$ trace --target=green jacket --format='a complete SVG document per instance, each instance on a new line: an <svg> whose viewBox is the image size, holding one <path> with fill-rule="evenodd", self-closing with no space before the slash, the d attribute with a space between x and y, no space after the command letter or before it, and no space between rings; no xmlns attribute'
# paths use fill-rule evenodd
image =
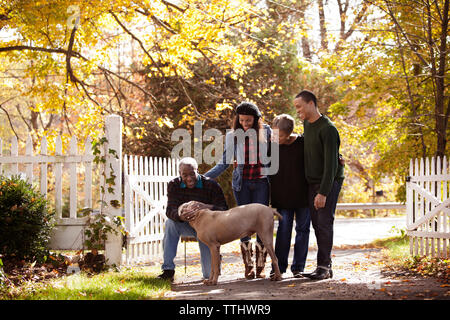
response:
<svg viewBox="0 0 450 320"><path fill-rule="evenodd" d="M304 138L305 168L306 178L309 184L321 184L318 193L328 196L331 190L334 180L344 179L344 168L339 162L339 155L340 139L339 134L336 128L329 118L324 115L313 123L309 123L306 119L304 122Z"/></svg>

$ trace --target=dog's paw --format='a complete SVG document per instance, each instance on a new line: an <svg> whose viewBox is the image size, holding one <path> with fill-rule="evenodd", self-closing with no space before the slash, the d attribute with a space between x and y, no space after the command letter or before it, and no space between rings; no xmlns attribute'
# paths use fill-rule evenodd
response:
<svg viewBox="0 0 450 320"><path fill-rule="evenodd" d="M273 281L280 281L282 280L282 276L280 275L276 275L274 274L270 276L270 280Z"/></svg>

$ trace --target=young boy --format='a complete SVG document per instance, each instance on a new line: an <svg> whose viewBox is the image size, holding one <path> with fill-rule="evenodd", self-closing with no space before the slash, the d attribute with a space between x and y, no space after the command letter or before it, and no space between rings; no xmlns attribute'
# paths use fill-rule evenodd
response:
<svg viewBox="0 0 450 320"><path fill-rule="evenodd" d="M293 133L295 121L290 115L285 114L281 114L274 119L272 128L274 139L278 134L279 142L279 170L276 175L270 176L271 190L271 205L284 217L279 222L276 238L275 251L281 273L287 272L288 261L294 217L296 222L296 232L293 261L291 265L291 271L295 277L302 277L301 273L304 269L308 250L310 226L310 212L308 206L308 185L305 177L304 160L304 139L302 135L298 135Z"/></svg>

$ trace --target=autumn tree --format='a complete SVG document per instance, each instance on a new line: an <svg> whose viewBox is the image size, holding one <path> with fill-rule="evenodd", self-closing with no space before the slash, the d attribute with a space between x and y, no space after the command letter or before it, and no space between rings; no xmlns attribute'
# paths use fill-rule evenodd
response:
<svg viewBox="0 0 450 320"><path fill-rule="evenodd" d="M401 186L398 197L404 200L404 178L407 174L410 159L416 157L439 156L448 155L448 118L450 110L448 96L448 51L446 42L448 37L448 1L417 1L413 3L408 1L366 1L373 13L371 27L359 35L358 40L341 48L347 59L332 61L338 68L344 70L339 77L343 82L342 91L343 99L331 107L332 112L354 123L357 121L360 132L359 144L371 144L370 153L377 154L371 167L371 175L379 177L386 174L392 174Z"/></svg>
<svg viewBox="0 0 450 320"><path fill-rule="evenodd" d="M201 59L224 76L236 79L252 64L253 56L246 53L254 42L251 38L242 37L238 43L229 37L233 28L241 27L251 33L253 26L250 4L244 1L213 1L207 4L201 1L181 1L176 4L168 1L116 1L112 3L101 1L58 1L54 0L35 2L17 0L0 2L0 30L9 31L14 34L2 42L0 50L4 75L2 88L14 88L2 93L1 108L9 118L20 117L29 130L37 135L62 133L66 135L77 134L80 139L101 129L103 115L110 112L116 112L125 116L127 123L145 113L153 115L146 120L152 123L167 120L160 112L163 101L147 88L147 78L157 79L163 88L171 85L173 79L183 87L183 92L176 92L190 98L186 82L195 75L191 66ZM122 44L133 42L139 68L133 70L131 61L127 60L131 53L119 50Z"/></svg>

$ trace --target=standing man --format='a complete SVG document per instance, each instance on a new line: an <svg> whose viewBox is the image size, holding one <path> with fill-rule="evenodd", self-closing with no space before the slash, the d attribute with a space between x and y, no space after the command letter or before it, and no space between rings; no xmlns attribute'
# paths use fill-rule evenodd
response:
<svg viewBox="0 0 450 320"><path fill-rule="evenodd" d="M339 155L340 139L339 134L336 128L329 118L321 114L317 106L317 100L315 95L311 92L307 90L303 90L294 98L294 105L299 116L304 121L304 145L305 167L306 179L309 185L308 192L308 198L312 223L315 233L318 247L317 260L317 266L316 270L309 274L302 274L310 279L317 280L332 278L331 258L331 254L333 243L333 231L334 215L339 194L344 178L344 167L340 162Z"/></svg>

